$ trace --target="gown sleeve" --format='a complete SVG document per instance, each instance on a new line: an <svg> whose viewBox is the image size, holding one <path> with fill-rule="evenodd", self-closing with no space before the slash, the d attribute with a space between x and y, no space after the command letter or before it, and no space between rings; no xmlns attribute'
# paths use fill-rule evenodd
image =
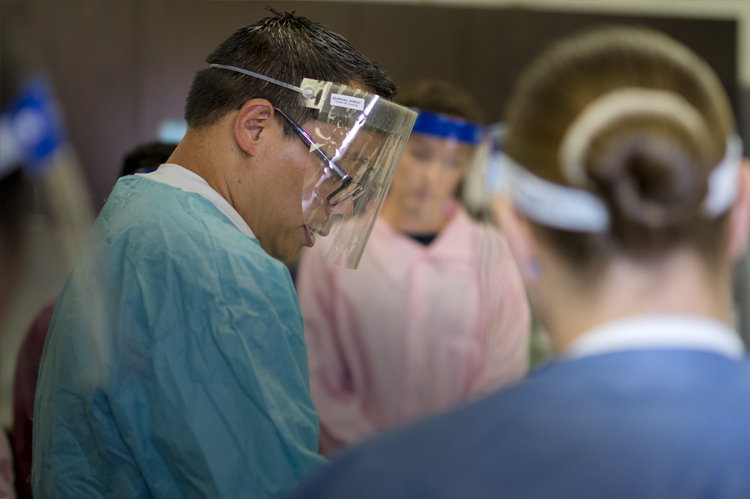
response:
<svg viewBox="0 0 750 499"><path fill-rule="evenodd" d="M179 490L179 497L276 497L293 487L324 461L317 453L317 418L309 396L302 322L287 269L272 268L265 272L235 264L224 268L219 264L216 269L194 270L190 278L207 285L185 288L175 296L161 300L144 296L144 307L136 306L132 311L141 324L153 324L158 334L145 340L137 338L121 345L120 352L127 352L130 365L121 364L120 382L109 394L109 403L117 429L157 496L170 496L173 488ZM183 269L174 277L187 275L187 269ZM159 286L154 283L149 289L159 291ZM172 479L161 480L166 475Z"/></svg>
<svg viewBox="0 0 750 499"><path fill-rule="evenodd" d="M4 432L0 432L0 496L4 499L15 499L14 485L13 462L10 446Z"/></svg>
<svg viewBox="0 0 750 499"><path fill-rule="evenodd" d="M318 454L318 421L310 396L301 315L288 271L283 264L264 254L255 240L249 241L218 218L207 230L170 227L168 237L140 237L151 245L123 244L128 234L115 241L102 264L98 253L79 259L59 300L45 348L35 403L33 484L35 496L110 498L135 497L189 498L200 497L276 499L298 484L325 460Z"/></svg>
<svg viewBox="0 0 750 499"><path fill-rule="evenodd" d="M472 387L472 394L482 395L516 382L525 376L529 365L530 311L526 292L519 272L505 240L493 230L493 235L490 239L491 249L484 249L485 255L489 252L493 259L488 270L486 261L482 266L484 272L480 279L482 283L482 302L486 344L484 357Z"/></svg>
<svg viewBox="0 0 750 499"><path fill-rule="evenodd" d="M376 429L364 411L365 387L350 367L351 355L346 348L352 332L344 330L340 325L341 297L336 287L335 270L316 250L305 250L302 255L298 272L297 289L304 322L304 332L307 346L310 375L310 388L313 401L318 411L320 423L320 442L322 454L329 457L345 445L360 441L375 433Z"/></svg>

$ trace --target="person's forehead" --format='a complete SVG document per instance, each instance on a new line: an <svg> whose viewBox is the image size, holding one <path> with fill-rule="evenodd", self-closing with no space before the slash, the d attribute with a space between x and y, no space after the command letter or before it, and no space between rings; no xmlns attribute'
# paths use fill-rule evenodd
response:
<svg viewBox="0 0 750 499"><path fill-rule="evenodd" d="M327 123L319 121L313 119L308 122L305 128L314 140L324 143L331 142L341 145L346 137L351 145L362 147L377 147L384 141L384 134L365 128L361 128L354 130L349 127L331 123Z"/></svg>
<svg viewBox="0 0 750 499"><path fill-rule="evenodd" d="M413 145L418 145L445 148L456 148L470 150L474 148L473 145L459 140L455 137L451 136L447 137L420 132L412 132L409 138L409 143Z"/></svg>
<svg viewBox="0 0 750 499"><path fill-rule="evenodd" d="M373 131L365 129L360 129L357 133L352 142L352 143L368 149L371 148L376 148L381 145L385 138L383 134Z"/></svg>

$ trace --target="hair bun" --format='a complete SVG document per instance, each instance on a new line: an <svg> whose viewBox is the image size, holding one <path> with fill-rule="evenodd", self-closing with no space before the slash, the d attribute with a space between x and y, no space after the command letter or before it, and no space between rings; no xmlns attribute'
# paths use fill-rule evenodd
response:
<svg viewBox="0 0 750 499"><path fill-rule="evenodd" d="M678 224L688 220L697 214L707 191L707 168L695 160L697 151L691 149L689 137L681 137L676 132L672 137L663 131L669 127L653 122L639 125L637 130L622 131L601 136L592 147L589 157L589 176L609 205L613 213L613 219L622 218L650 228L659 228Z"/></svg>
<svg viewBox="0 0 750 499"><path fill-rule="evenodd" d="M575 119L568 128L561 142L559 154L562 170L570 184L595 190L610 207L613 222L629 221L652 229L680 224L697 214L706 195L711 153L707 124L700 112L681 96L669 91L634 87L628 87L607 92L590 103Z"/></svg>

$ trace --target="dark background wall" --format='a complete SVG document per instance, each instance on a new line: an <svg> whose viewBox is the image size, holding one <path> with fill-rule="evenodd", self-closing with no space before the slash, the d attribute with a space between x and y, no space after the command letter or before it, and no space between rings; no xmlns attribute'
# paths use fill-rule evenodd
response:
<svg viewBox="0 0 750 499"><path fill-rule="evenodd" d="M204 59L228 34L267 15L264 6L270 5L318 20L348 38L359 50L376 61L401 85L421 78L448 78L472 90L491 121L499 120L513 82L522 67L552 40L587 27L603 24L633 24L650 26L664 31L687 44L709 61L721 78L738 110L736 54L737 23L732 20L714 20L632 17L547 12L502 8L471 8L332 2L243 1L77 0L39 1L1 1L0 6L0 70L8 84L0 90L5 95L13 89L13 77L40 68L51 78L64 111L68 133L88 179L96 208L100 208L117 178L123 155L132 147L154 139L161 119L181 119L184 100L194 73L205 66Z"/></svg>

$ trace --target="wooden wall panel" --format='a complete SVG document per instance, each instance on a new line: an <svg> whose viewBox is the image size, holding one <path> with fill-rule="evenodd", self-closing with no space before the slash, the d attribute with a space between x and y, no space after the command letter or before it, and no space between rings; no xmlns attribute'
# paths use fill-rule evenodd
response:
<svg viewBox="0 0 750 499"><path fill-rule="evenodd" d="M264 17L266 4L323 22L348 39L366 55L379 63L400 85L424 78L444 78L454 80L474 93L491 121L499 119L514 81L521 69L550 42L578 30L601 24L640 24L660 29L677 38L704 56L719 74L737 110L736 21L718 20L630 17L548 12L503 8L471 8L334 2L272 1L59 0L54 2L0 0L0 36L6 36L8 25L19 26L29 48L40 55L35 60L51 75L65 112L70 135L87 174L96 204L101 207L117 177L122 157L130 148L155 138L158 124L162 119L181 119L185 99L194 73L205 66L205 57L233 31Z"/></svg>

